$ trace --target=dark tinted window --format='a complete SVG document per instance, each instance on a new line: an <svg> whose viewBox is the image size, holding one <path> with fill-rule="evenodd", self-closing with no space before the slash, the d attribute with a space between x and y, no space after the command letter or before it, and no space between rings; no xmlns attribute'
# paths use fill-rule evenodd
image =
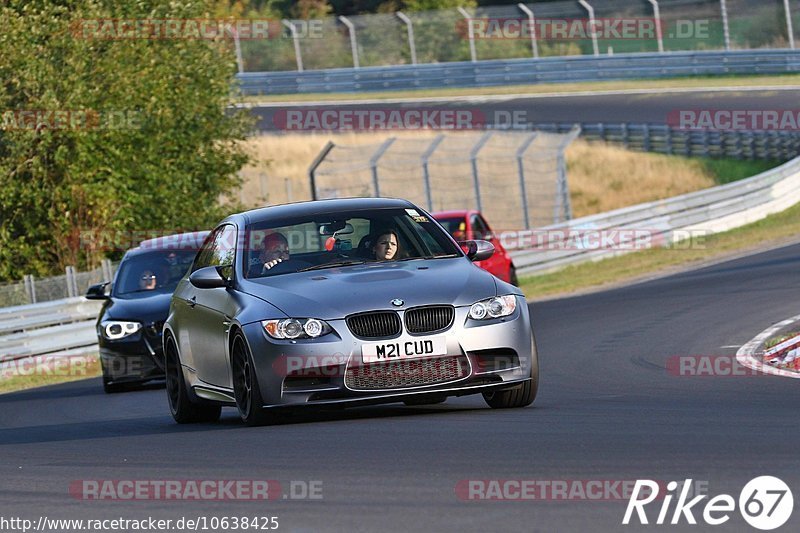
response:
<svg viewBox="0 0 800 533"><path fill-rule="evenodd" d="M152 251L126 255L121 264L114 288L114 296L123 296L138 293L169 293L173 292L179 281L185 274L189 268L196 254L194 250L156 250Z"/></svg>

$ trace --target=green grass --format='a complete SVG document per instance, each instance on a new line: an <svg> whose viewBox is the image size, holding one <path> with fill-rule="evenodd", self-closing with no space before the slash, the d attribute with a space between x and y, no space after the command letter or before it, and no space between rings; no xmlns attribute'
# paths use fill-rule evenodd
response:
<svg viewBox="0 0 800 533"><path fill-rule="evenodd" d="M688 77L669 79L648 79L598 82L550 83L519 85L505 85L493 87L471 88L451 88L330 94L326 93L249 96L240 99L245 102L327 101L350 100L443 97L520 94L536 94L558 92L608 91L613 90L677 88L718 88L744 86L788 86L800 84L800 75L796 74L767 76L748 76L738 75L707 77Z"/></svg>
<svg viewBox="0 0 800 533"><path fill-rule="evenodd" d="M670 271L676 268L684 268L740 253L786 242L800 234L800 203L788 209L743 227L698 239L686 248L678 246L671 248L653 248L603 260L570 266L555 272L521 278L521 288L529 299L534 300L556 295L564 295L590 289L594 289Z"/></svg>
<svg viewBox="0 0 800 533"><path fill-rule="evenodd" d="M754 160L750 161L725 158L716 159L712 158L694 158L700 162L706 172L713 177L718 184L724 184L751 177L781 165L782 163L776 160Z"/></svg>
<svg viewBox="0 0 800 533"><path fill-rule="evenodd" d="M786 333L776 337L769 340L765 343L764 348L768 350L769 349L789 339L800 335L800 332L796 331L794 332Z"/></svg>

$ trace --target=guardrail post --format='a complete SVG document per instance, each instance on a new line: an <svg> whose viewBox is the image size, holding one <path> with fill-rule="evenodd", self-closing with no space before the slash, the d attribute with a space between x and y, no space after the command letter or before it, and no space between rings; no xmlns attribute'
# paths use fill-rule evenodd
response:
<svg viewBox="0 0 800 533"><path fill-rule="evenodd" d="M593 7L585 0L578 0L579 4L587 10L589 17L590 34L592 39L593 51L593 56L599 56L599 48L597 35L596 28L596 23L594 11Z"/></svg>
<svg viewBox="0 0 800 533"><path fill-rule="evenodd" d="M391 137L384 142L372 156L369 161L372 175L374 193L375 197L380 197L379 176L378 177L377 164L379 159L389 148L395 141L396 137Z"/></svg>
<svg viewBox="0 0 800 533"><path fill-rule="evenodd" d="M626 149L629 148L630 144L630 139L629 128L628 123L623 123L621 124L622 136L623 144Z"/></svg>
<svg viewBox="0 0 800 533"><path fill-rule="evenodd" d="M672 129L669 125L665 125L665 130L666 150L667 154L671 155L674 153L673 142L673 134Z"/></svg>
<svg viewBox="0 0 800 533"><path fill-rule="evenodd" d="M312 200L317 200L316 177L316 171L318 167L324 160L333 148L336 145L331 141L329 141L323 148L310 165L308 172L309 175Z"/></svg>
<svg viewBox="0 0 800 533"><path fill-rule="evenodd" d="M643 147L644 151L649 152L651 151L651 136L650 128L649 124L644 123L643 128Z"/></svg>
<svg viewBox="0 0 800 533"><path fill-rule="evenodd" d="M282 24L287 27L290 31L292 37L296 59L297 69L300 73L304 70L299 40L299 36L296 29L294 23L288 20L282 19Z"/></svg>
<svg viewBox="0 0 800 533"><path fill-rule="evenodd" d="M433 202L428 163L431 156L446 136L440 133L431 143L422 155L421 160L423 172L423 178L426 196L427 205L428 211L433 211Z"/></svg>
<svg viewBox="0 0 800 533"><path fill-rule="evenodd" d="M417 57L416 53L414 32L413 27L413 23L410 18L400 11L395 13L398 18L403 21L406 26L409 46L412 65L417 65Z"/></svg>
<svg viewBox="0 0 800 533"><path fill-rule="evenodd" d="M468 29L468 36L471 59L472 62L477 62L477 57L475 44L474 31L472 20L472 16L462 7L457 7L458 11L466 21Z"/></svg>
<svg viewBox="0 0 800 533"><path fill-rule="evenodd" d="M530 223L529 210L525 179L523 158L525 153L537 137L538 133L534 132L528 136L519 148L516 153L518 168L520 191L524 217L525 229L530 229Z"/></svg>
<svg viewBox="0 0 800 533"><path fill-rule="evenodd" d="M793 30L792 12L791 11L789 0L784 0L784 5L785 13L787 24L787 31L789 39L790 47L791 49L795 49L795 42Z"/></svg>
<svg viewBox="0 0 800 533"><path fill-rule="evenodd" d="M476 206L478 211L482 211L482 204L480 190L480 185L477 162L478 153L489 140L493 134L492 130L484 133L478 141L473 147L470 152L470 157L472 169L474 190L475 190Z"/></svg>
<svg viewBox="0 0 800 533"><path fill-rule="evenodd" d="M524 12L528 18L529 23L530 27L531 43L532 53L534 58L538 58L539 56L537 37L535 22L535 17L533 11L529 7L522 3L518 3L517 6L520 10Z"/></svg>
<svg viewBox="0 0 800 533"><path fill-rule="evenodd" d="M356 35L355 28L351 21L344 16L339 16L338 18L348 29L350 40L351 46L351 50L353 61L354 68L356 69L360 68L359 58L357 44L357 39Z"/></svg>
<svg viewBox="0 0 800 533"><path fill-rule="evenodd" d="M660 8L657 0L648 0L653 7L654 16L654 20L656 25L656 35L658 47L658 52L663 53L664 52L663 33L661 25Z"/></svg>
<svg viewBox="0 0 800 533"><path fill-rule="evenodd" d="M720 0L720 5L723 27L723 31L725 50L728 51L730 50L730 37L728 16L727 5L726 0Z"/></svg>

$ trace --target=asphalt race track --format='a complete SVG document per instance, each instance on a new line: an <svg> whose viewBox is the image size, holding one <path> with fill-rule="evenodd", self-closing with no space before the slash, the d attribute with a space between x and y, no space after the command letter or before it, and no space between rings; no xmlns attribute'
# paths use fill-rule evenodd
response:
<svg viewBox="0 0 800 533"><path fill-rule="evenodd" d="M220 423L178 427L169 416L163 388L106 396L98 379L0 396L0 502L3 516L64 518L278 516L281 531L592 531L641 530L642 526L621 526L626 501L464 501L455 494L458 481L489 479L584 480L693 480L707 482L709 494L737 494L750 478L771 474L782 478L800 497L800 426L797 421L798 382L781 377L691 376L671 375L665 368L671 355L732 355L736 348L776 321L796 314L800 291L800 244L625 288L536 304L532 311L541 356L542 384L535 407L493 412L479 396L450 400L446 404L424 407L382 406L311 416L290 424L246 429L229 408ZM322 481L322 499L260 501L81 501L69 495L70 482L85 480L252 479L277 480L288 497L290 481ZM735 511L723 526L662 526L656 530L753 531ZM782 530L797 530L798 512ZM659 507L652 507L649 516L654 521Z"/></svg>
<svg viewBox="0 0 800 533"><path fill-rule="evenodd" d="M495 112L503 112L498 119L499 124L508 124L507 114L517 112L519 117L528 123L568 123L595 122L618 123L622 122L663 124L667 123L669 114L684 110L796 110L800 90L779 90L705 91L693 92L656 92L645 94L631 94L540 96L494 99L482 101L479 97L467 102L457 98L450 102L425 102L342 104L330 103L295 105L274 104L269 106L254 106L249 111L257 117L257 129L261 131L280 131L286 121L280 119L280 113L290 110L328 109L365 110L409 109L438 109L479 110L490 124L494 122Z"/></svg>

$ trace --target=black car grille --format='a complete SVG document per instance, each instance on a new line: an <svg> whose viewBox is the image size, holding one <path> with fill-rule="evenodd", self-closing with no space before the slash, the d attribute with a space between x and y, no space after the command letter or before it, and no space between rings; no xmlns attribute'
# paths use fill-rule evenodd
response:
<svg viewBox="0 0 800 533"><path fill-rule="evenodd" d="M451 306L432 306L408 309L405 314L405 322L407 331L413 334L430 333L443 330L449 328L452 324L454 320L454 308Z"/></svg>
<svg viewBox="0 0 800 533"><path fill-rule="evenodd" d="M449 356L444 357L364 364L350 367L345 372L345 385L352 390L367 390L404 388L440 384L462 379L468 376L470 372L469 361L463 356Z"/></svg>
<svg viewBox="0 0 800 533"><path fill-rule="evenodd" d="M387 311L383 312L371 312L348 316L346 322L349 329L356 336L362 338L377 338L392 337L400 334L401 330L401 321L397 313L393 311Z"/></svg>

